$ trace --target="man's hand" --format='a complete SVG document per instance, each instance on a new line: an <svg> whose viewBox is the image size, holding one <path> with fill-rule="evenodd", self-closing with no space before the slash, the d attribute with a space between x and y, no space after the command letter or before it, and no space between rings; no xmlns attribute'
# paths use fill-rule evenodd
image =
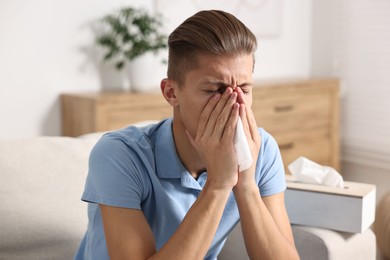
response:
<svg viewBox="0 0 390 260"><path fill-rule="evenodd" d="M238 101L240 104L240 116L242 120L245 133L255 162L250 168L238 174L238 181L233 191L239 208L241 224L245 243L248 254L251 259L300 259L295 248L294 241L287 213L284 204L284 193L280 193L262 198L259 192L259 188L255 180L255 176L256 164L261 144L261 140L253 113L248 105L240 88L234 89L238 94Z"/></svg>
<svg viewBox="0 0 390 260"><path fill-rule="evenodd" d="M213 96L205 107L200 117L196 135L194 138L187 134L192 144L199 154L207 169L208 175L208 183L214 185L219 188L225 189L226 188L231 189L236 185L238 178L238 169L236 156L233 143L236 126L239 114L239 105L237 99L238 94L228 87L222 95L218 93Z"/></svg>
<svg viewBox="0 0 390 260"><path fill-rule="evenodd" d="M242 189L253 188L257 190L257 185L255 181L255 172L257 160L259 153L260 148L261 140L255 118L251 109L247 104L243 93L240 88L235 88L234 91L237 95L237 100L240 105L239 113L242 121L244 130L246 135L251 152L253 160L252 166L248 169L242 172L238 176L238 182L234 189Z"/></svg>

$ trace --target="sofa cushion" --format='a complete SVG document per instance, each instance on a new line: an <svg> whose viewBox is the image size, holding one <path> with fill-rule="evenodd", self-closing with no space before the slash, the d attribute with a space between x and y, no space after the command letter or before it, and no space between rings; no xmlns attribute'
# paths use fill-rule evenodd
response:
<svg viewBox="0 0 390 260"><path fill-rule="evenodd" d="M375 239L375 235L371 229L366 230L364 233L348 233L319 228L297 225L292 225L292 229L296 247L301 260L310 260L314 259L318 260L341 259L349 259L360 260L375 259L376 254ZM246 252L245 246L241 230L241 226L239 223L233 230L228 239L218 258L220 260L238 259L243 260L249 258Z"/></svg>
<svg viewBox="0 0 390 260"><path fill-rule="evenodd" d="M90 150L99 138L100 134L80 138L60 137L40 137L23 140L0 140L0 214L1 218L0 225L0 259L71 259L85 231L87 223L87 217L86 204L80 200L87 172L87 163Z"/></svg>

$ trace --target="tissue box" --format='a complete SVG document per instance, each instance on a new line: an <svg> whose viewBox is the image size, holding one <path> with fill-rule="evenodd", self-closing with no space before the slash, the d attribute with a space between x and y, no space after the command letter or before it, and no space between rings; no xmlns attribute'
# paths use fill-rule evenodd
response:
<svg viewBox="0 0 390 260"><path fill-rule="evenodd" d="M375 185L344 181L344 188L329 187L320 185L295 182L292 176L286 175L287 183L287 188L285 196L286 207L291 223L324 228L347 232L360 233L364 232L374 222L375 216L376 194L376 187Z"/></svg>

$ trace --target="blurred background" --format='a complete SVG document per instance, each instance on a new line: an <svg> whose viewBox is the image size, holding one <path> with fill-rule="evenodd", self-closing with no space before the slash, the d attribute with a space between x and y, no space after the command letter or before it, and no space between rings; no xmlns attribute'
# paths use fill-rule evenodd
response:
<svg viewBox="0 0 390 260"><path fill-rule="evenodd" d="M377 184L377 201L390 189L390 0L293 0L246 0L228 1L174 0L86 0L82 1L22 0L0 0L0 139L28 138L43 135L54 136L61 135L61 94L104 91L115 85L116 73L102 62L102 53L97 50L95 41L96 31L95 23L104 16L124 6L142 7L153 13L158 12L164 14L164 31L168 34L188 16L201 9L217 8L234 13L257 35L259 46L256 56L255 80L326 78L336 78L340 80L340 97L341 171L345 180ZM156 78L156 90L159 85L159 79L165 77L166 69L163 63L149 73ZM165 58L167 52L161 52L160 57Z"/></svg>
<svg viewBox="0 0 390 260"><path fill-rule="evenodd" d="M102 77L107 71L102 72L100 56L94 50L94 24L97 20L123 6L143 7L153 12L158 8L165 18L167 35L187 17L196 11L196 1L177 1L174 7L175 1L139 0L125 1L121 0L105 1L101 0L73 1L60 1L40 0L31 2L26 0L1 0L0 5L0 117L0 138L9 138L28 137L40 135L61 135L60 101L59 94L66 92L75 92L98 91L107 87ZM259 36L259 42L255 78L306 77L311 76L312 42L312 2L307 0L293 1L278 1L279 12L275 18L277 26L272 35ZM155 86L159 86L159 79L165 76L165 69L162 64L161 70L153 72L160 74ZM179 2L186 3L182 7Z"/></svg>

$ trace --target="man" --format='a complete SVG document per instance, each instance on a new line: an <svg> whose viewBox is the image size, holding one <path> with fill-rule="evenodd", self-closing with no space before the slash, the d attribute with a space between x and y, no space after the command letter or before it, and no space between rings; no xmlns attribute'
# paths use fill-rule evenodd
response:
<svg viewBox="0 0 390 260"><path fill-rule="evenodd" d="M248 255L253 259L298 259L284 202L285 179L283 165L276 142L264 129L258 129L251 109L252 97L252 77L257 39L240 21L230 14L220 11L202 11L184 21L168 38L169 50L168 77L161 82L162 94L173 108L173 118L142 128L130 127L107 134L98 142L91 153L88 178L82 200L89 202L89 223L87 232L76 255L77 259L216 259L229 233L240 219ZM249 169L239 172L233 142L237 121L240 116L254 161Z"/></svg>

